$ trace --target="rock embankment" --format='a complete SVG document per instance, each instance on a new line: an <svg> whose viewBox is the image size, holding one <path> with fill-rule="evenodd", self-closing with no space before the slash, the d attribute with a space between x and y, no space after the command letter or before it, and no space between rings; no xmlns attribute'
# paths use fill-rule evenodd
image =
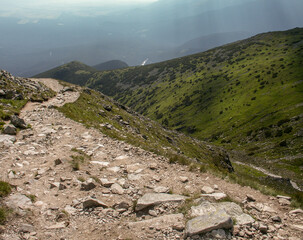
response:
<svg viewBox="0 0 303 240"><path fill-rule="evenodd" d="M300 240L302 235L303 210L291 210L289 199L282 196L276 197L265 196L259 192L249 188L230 183L206 173L192 172L189 167L169 163L167 159L120 141L114 140L94 129L90 129L65 117L53 107L61 106L67 102L75 101L79 95L77 91L63 91L59 90L56 97L44 103L29 103L19 115L31 128L21 130L14 139L6 135L0 135L7 140L0 144L0 178L15 186L14 192L3 201L13 210L12 218L4 227L0 227L0 239L6 240L71 239L211 239L284 239ZM48 84L53 85L58 83L48 79ZM232 198L235 202L227 201Z"/></svg>

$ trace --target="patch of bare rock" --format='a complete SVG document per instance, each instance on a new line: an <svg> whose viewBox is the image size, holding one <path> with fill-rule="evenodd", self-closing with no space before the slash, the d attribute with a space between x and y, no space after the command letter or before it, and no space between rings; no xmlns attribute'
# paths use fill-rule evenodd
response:
<svg viewBox="0 0 303 240"><path fill-rule="evenodd" d="M290 199L281 196L275 197L268 197L250 188L232 184L206 173L191 172L188 167L169 163L165 158L108 137L94 129L90 129L65 117L51 106L57 106L77 98L78 92L67 90L63 90L53 82L59 91L57 96L47 102L33 104L25 108L20 116L31 128L23 130L15 136L0 135L0 178L11 183L15 187L11 195L4 199L4 203L13 210L11 218L0 231L0 240L33 240L46 239L55 240L88 239L92 240L125 239L285 239L300 240L302 235L303 213L301 209L292 210L288 203ZM72 166L72 159L80 152L88 156L75 171ZM228 196L236 202L226 201Z"/></svg>

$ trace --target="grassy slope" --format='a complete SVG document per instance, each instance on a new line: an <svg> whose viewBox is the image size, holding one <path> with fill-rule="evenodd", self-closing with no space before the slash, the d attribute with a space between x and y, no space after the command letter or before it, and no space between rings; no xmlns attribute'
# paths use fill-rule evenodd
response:
<svg viewBox="0 0 303 240"><path fill-rule="evenodd" d="M90 72L87 76L88 81L86 85L113 97L120 102L153 119L171 128L186 132L199 139L206 140L230 149L234 149L250 156L238 156L238 160L243 160L265 168L273 172L293 179L303 186L302 130L303 108L302 101L303 81L303 29L299 28L283 32L276 32L261 34L249 39L220 47L202 53L142 67L134 67L112 71L98 72ZM73 82L73 79L62 78L63 80Z"/></svg>
<svg viewBox="0 0 303 240"><path fill-rule="evenodd" d="M261 34L249 39L210 50L204 53L146 66L92 74L87 85L109 95L114 96L116 100L171 128L180 130L200 139L211 141L231 149L243 150L252 157L245 159L252 163L266 168L275 173L297 180L303 186L303 172L302 144L303 98L303 29L294 29L289 31Z"/></svg>
<svg viewBox="0 0 303 240"><path fill-rule="evenodd" d="M97 72L97 69L94 68L77 61L73 61L73 62L68 63L58 67L52 69L46 72L39 74L33 77L42 78L53 78L63 80L67 82L69 82L80 85L85 85L86 82L88 78L92 73Z"/></svg>

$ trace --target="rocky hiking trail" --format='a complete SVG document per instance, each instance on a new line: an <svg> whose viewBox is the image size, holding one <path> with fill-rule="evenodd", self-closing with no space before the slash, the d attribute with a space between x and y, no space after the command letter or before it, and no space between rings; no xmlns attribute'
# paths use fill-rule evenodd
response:
<svg viewBox="0 0 303 240"><path fill-rule="evenodd" d="M167 159L120 141L114 140L94 129L90 129L64 116L53 107L77 100L79 93L75 90L65 88L53 79L36 80L42 82L57 92L57 96L44 103L28 103L19 115L31 128L19 132L15 139L8 138L0 144L0 177L16 187L4 201L13 211L14 217L4 226L0 228L0 240L39 239L126 239L247 239L303 239L303 211L299 209L293 210L287 197L277 197L267 196L249 187L243 187L218 178L210 174L190 171L189 167L169 163Z"/></svg>

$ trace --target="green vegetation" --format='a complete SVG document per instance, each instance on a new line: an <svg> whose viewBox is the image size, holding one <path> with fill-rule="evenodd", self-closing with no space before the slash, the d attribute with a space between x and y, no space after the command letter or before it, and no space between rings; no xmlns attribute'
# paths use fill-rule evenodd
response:
<svg viewBox="0 0 303 240"><path fill-rule="evenodd" d="M0 181L0 198L4 197L11 193L11 185L9 183L2 181Z"/></svg>
<svg viewBox="0 0 303 240"><path fill-rule="evenodd" d="M39 74L34 77L40 78L44 78L47 77L63 80L67 82L69 82L80 85L85 85L85 84L87 80L93 73L97 72L97 69L94 68L86 65L82 63L75 61L68 63L59 67L52 69L44 73Z"/></svg>
<svg viewBox="0 0 303 240"><path fill-rule="evenodd" d="M126 105L169 128L183 132L199 139L223 146L227 149L243 151L250 157L246 160L255 165L261 166L271 172L294 180L303 188L302 156L300 159L302 151L302 118L303 107L302 102L303 80L303 29L297 28L283 32L275 32L260 34L254 37L210 50L206 52L151 65L101 72L92 72L88 76L86 85L113 97L121 103ZM74 80L65 78L63 80L72 81Z"/></svg>
<svg viewBox="0 0 303 240"><path fill-rule="evenodd" d="M127 108L113 101L96 91L84 89L76 102L67 104L57 109L68 117L83 124L88 127L93 127L99 130L105 134L113 138L124 141L130 144L169 158L171 163L175 163L188 164L194 161L198 162L208 169L217 169L221 166L215 166L217 155L212 152L206 144L180 133L163 128L159 123L139 115ZM71 163L74 170L78 170L80 166L89 156L75 148L73 151L79 154L73 155Z"/></svg>
<svg viewBox="0 0 303 240"><path fill-rule="evenodd" d="M2 181L0 181L0 204L2 199L2 198L6 196L11 193L11 185L9 183ZM4 207L0 207L0 225L4 225L8 216L9 212L10 212L8 208Z"/></svg>

